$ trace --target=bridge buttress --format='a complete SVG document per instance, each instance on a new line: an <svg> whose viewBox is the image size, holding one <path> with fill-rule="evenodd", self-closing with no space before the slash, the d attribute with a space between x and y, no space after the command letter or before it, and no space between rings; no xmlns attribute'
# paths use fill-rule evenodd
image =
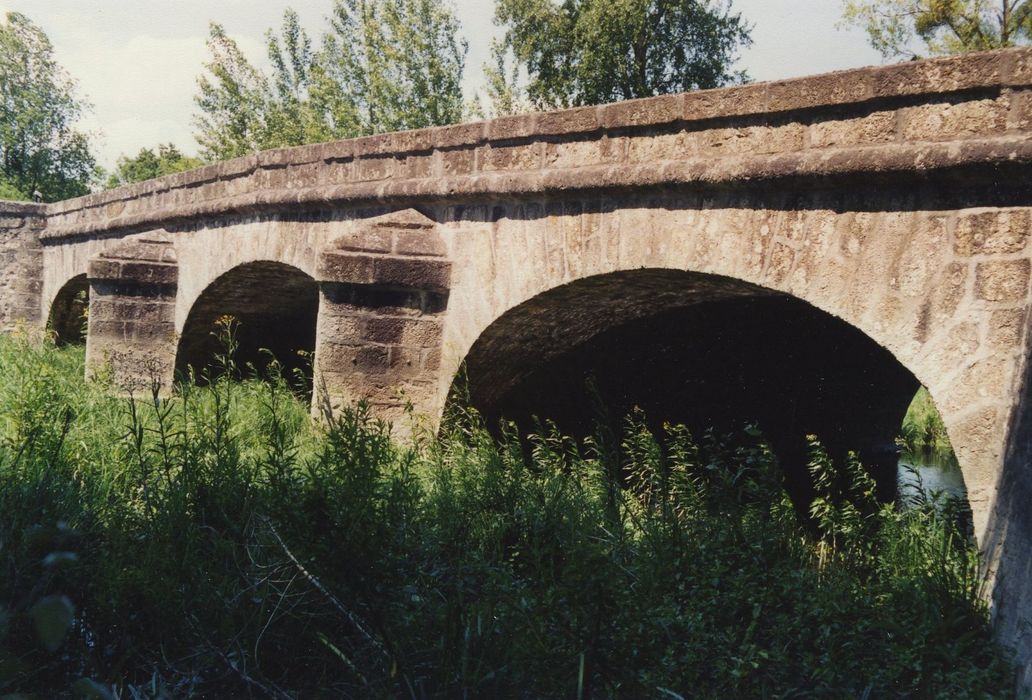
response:
<svg viewBox="0 0 1032 700"><path fill-rule="evenodd" d="M0 331L11 331L19 326L40 327L45 320L42 310L43 254L40 236L45 226L45 205L14 202L0 201Z"/></svg>
<svg viewBox="0 0 1032 700"><path fill-rule="evenodd" d="M162 230L125 239L116 246L91 258L88 270L90 288L86 358L87 376L108 376L116 386L128 391L146 390L155 383L168 390L172 385L176 348L174 316L178 279L178 266L171 238Z"/></svg>
<svg viewBox="0 0 1032 700"><path fill-rule="evenodd" d="M403 417L410 405L415 415L432 415L437 404L443 323L451 281L451 266L443 240L433 221L411 209L372 219L356 231L331 242L318 258L317 279L321 290L316 342L313 405L317 411L335 411L356 401L367 401L375 416L396 421L395 430L406 433L411 427Z"/></svg>

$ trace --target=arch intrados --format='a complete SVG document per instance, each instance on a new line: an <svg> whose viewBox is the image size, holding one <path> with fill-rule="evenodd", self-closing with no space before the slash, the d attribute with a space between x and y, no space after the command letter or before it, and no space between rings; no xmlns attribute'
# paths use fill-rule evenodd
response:
<svg viewBox="0 0 1032 700"><path fill-rule="evenodd" d="M181 332L176 355L176 370L182 374L191 366L198 371L200 363L209 363L218 346L211 334L218 319L224 316L234 317L239 323L241 345L256 345L250 349L252 356L259 345L273 351L279 361L289 367L295 359L289 349L291 342L306 350L314 350L316 317L318 308L318 285L313 277L296 266L272 260L257 260L239 264L222 273L205 287L192 304Z"/></svg>
<svg viewBox="0 0 1032 700"><path fill-rule="evenodd" d="M84 325L85 315L89 302L89 282L85 273L80 273L70 278L60 287L49 305L46 328L54 335L55 342L59 345L84 344L86 339L86 331Z"/></svg>
<svg viewBox="0 0 1032 700"><path fill-rule="evenodd" d="M923 381L899 356L861 328L805 299L784 292L726 276L669 268L641 268L593 275L555 286L535 294L512 306L485 328L471 345L465 356L464 368L470 398L477 404L491 405L498 401L544 364L573 351L614 328L676 310L703 304L747 298L785 299L790 305L812 310L814 318L825 318L867 341L915 382Z"/></svg>

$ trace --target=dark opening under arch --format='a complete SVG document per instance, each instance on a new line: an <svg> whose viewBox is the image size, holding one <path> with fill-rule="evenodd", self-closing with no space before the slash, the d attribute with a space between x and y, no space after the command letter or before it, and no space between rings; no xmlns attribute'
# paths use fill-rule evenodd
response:
<svg viewBox="0 0 1032 700"><path fill-rule="evenodd" d="M51 306L47 323L47 330L51 333L55 343L60 346L84 344L86 340L87 324L87 313L89 305L89 284L86 274L80 274L71 279L60 289Z"/></svg>
<svg viewBox="0 0 1032 700"><path fill-rule="evenodd" d="M562 430L578 436L590 434L598 417L585 380L590 377L612 420L620 420L636 406L641 407L657 429L663 421L684 423L697 432L711 426L719 430L739 429L746 422L757 422L781 457L792 496L805 499L810 483L805 471L805 434L817 434L834 455L857 449L876 478L883 498L892 499L896 489L897 453L894 440L919 383L890 353L856 328L796 298L729 278L668 270L644 269L590 277L540 294L503 315L483 332L466 357L465 372L469 399L493 427L501 417L516 421L523 430L532 428L532 416L554 419Z"/></svg>
<svg viewBox="0 0 1032 700"><path fill-rule="evenodd" d="M203 382L206 373L216 374L220 371L215 358L225 350L216 333L220 318L231 317L235 320L237 349L233 357L240 376L246 376L252 364L259 374L267 372L270 351L291 377L300 373L307 384L305 388L311 391L311 356L314 351L319 299L317 284L313 278L293 266L271 261L260 261L239 265L220 276L201 294L191 309L180 337L176 359L177 374L183 378L191 368L198 380Z"/></svg>

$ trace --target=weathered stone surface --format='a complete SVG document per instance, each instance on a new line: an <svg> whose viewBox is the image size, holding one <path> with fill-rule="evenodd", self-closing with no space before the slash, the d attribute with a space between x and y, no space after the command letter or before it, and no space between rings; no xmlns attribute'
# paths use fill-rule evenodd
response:
<svg viewBox="0 0 1032 700"><path fill-rule="evenodd" d="M980 263L976 269L976 294L978 299L993 302L1016 302L1025 301L1028 295L1030 266L1029 259Z"/></svg>
<svg viewBox="0 0 1032 700"><path fill-rule="evenodd" d="M43 252L39 237L45 226L45 207L40 205L0 201L0 331L16 330L21 325L36 325L45 320L41 315L41 282L43 274Z"/></svg>
<svg viewBox="0 0 1032 700"><path fill-rule="evenodd" d="M954 249L957 255L965 257L984 254L1012 254L1022 252L1026 247L1032 231L1032 217L1028 209L1006 210L970 213L964 212L959 216L954 239Z"/></svg>

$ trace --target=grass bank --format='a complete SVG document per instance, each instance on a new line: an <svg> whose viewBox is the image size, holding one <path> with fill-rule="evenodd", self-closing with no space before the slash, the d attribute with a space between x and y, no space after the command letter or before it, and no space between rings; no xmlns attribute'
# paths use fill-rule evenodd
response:
<svg viewBox="0 0 1032 700"><path fill-rule="evenodd" d="M1010 698L1011 671L992 642L972 543L960 533L949 510L919 503L905 511L875 502L873 485L856 462L833 466L816 440L811 441L810 470L819 494L802 523L783 491L777 459L752 427L735 436L693 435L676 426L654 437L639 416L628 417L623 435L601 434L581 445L544 427L535 437L492 439L472 411L456 411L440 436L425 436L413 447L401 447L361 407L314 425L284 379L266 383L217 380L204 388L183 388L177 397L118 398L82 380L82 353L0 338L0 694L137 698L180 697L943 698Z"/></svg>

